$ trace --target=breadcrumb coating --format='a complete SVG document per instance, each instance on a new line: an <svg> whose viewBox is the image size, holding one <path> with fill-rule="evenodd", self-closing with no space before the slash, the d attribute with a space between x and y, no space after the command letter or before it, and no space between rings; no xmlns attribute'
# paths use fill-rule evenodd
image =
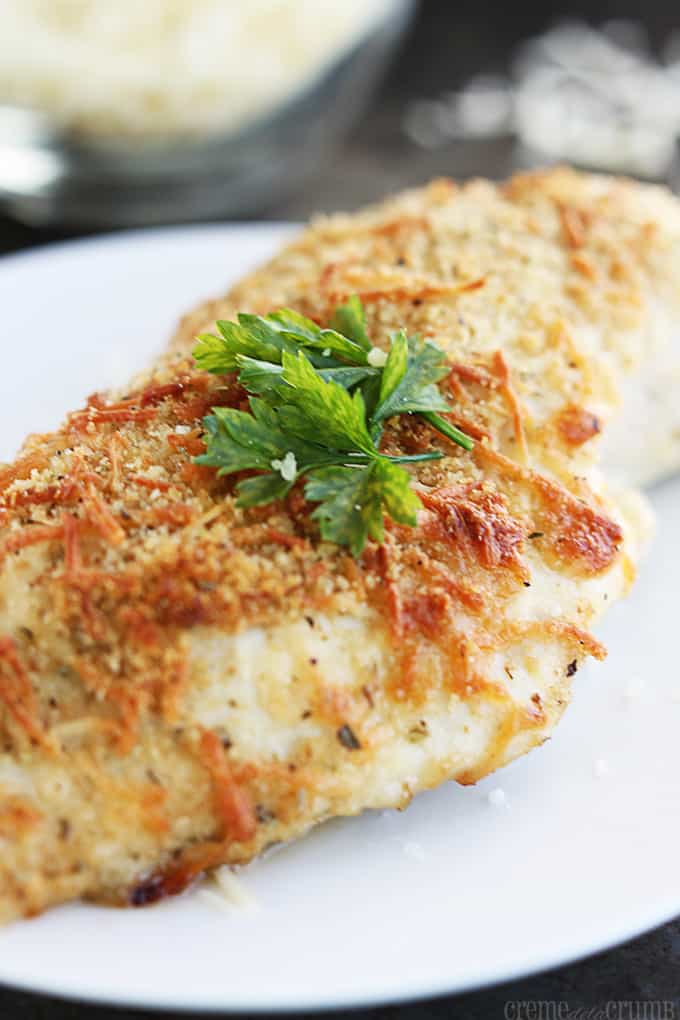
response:
<svg viewBox="0 0 680 1020"><path fill-rule="evenodd" d="M164 358L122 394L94 395L52 435L29 437L17 461L0 469L0 919L12 919L76 896L138 906L180 891L207 867L247 861L268 845L298 836L325 818L407 803L416 792L450 779L469 784L547 739L568 702L573 675L585 657L606 654L590 627L631 584L641 536L634 515L608 495L598 468L601 437L617 414L624 383L672 330L680 291L680 216L676 201L662 191L628 182L560 170L515 178L507 184L437 182L353 215L319 219L264 267L184 318ZM414 416L391 421L383 440L386 451L408 453L439 447L443 460L409 466L424 507L414 530L388 522L385 544L370 543L359 560L321 538L299 487L282 502L246 511L236 506L231 480L192 462L204 448L202 420L213 406L247 407L247 396L234 380L200 374L190 356L194 336L216 319L291 306L325 326L336 304L356 292L366 307L369 335L380 348L398 327L433 339L452 363L442 386L452 406L451 421L477 439L472 453L464 452Z"/></svg>

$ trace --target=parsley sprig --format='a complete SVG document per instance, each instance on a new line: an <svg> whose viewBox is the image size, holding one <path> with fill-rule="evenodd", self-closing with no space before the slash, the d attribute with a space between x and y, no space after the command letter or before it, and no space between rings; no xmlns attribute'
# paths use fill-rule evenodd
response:
<svg viewBox="0 0 680 1020"><path fill-rule="evenodd" d="M349 547L354 556L360 555L368 538L383 542L385 513L399 523L414 526L421 503L402 464L442 458L442 452L435 449L416 455L387 456L378 450L386 420L402 414L418 414L434 428L468 451L473 441L439 414L451 410L436 385L448 371L446 356L435 344L397 330L391 337L389 353L373 346L367 334L364 311L358 297L352 297L334 312L329 329L325 329L291 309L282 309L265 317L240 314L237 322L218 321L219 335L201 334L193 355L200 368L218 374L235 372L249 395L250 412L218 407L205 420L207 448L197 463L217 468L220 476L247 471L260 472L237 482L238 504L247 508L284 498L298 479L305 477L305 498L319 504L312 516L319 522L322 539Z"/></svg>

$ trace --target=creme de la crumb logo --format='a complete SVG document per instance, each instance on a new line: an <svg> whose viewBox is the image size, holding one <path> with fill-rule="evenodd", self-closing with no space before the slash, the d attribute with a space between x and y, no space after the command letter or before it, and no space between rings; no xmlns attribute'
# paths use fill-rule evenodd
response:
<svg viewBox="0 0 680 1020"><path fill-rule="evenodd" d="M602 1004L590 1007L571 1007L567 1000L509 1000L505 1003L503 1015L505 1020L680 1020L680 1015L676 1007L676 1003L670 1000L610 1000Z"/></svg>

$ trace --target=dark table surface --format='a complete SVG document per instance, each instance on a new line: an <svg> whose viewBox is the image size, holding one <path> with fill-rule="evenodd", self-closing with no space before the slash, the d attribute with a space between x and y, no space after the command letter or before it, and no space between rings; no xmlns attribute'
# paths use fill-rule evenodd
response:
<svg viewBox="0 0 680 1020"><path fill-rule="evenodd" d="M408 98L435 96L453 87L475 70L502 70L512 43L542 28L555 11L543 9L539 15L529 3L494 9L493 24L472 0L460 0L456 5L425 0L411 35L376 101L333 159L304 191L259 212L261 217L271 219L302 219L319 210L350 209L401 187L418 184L431 177L445 174L462 177L478 174L501 178L517 167L517 156L510 142L455 144L433 150L420 149L406 137L401 124ZM419 1004L370 1010L354 1014L358 1018L397 1017L401 1020L452 1017L518 1020L522 1017L600 1020L626 1020L680 1017L680 919L660 929L610 951L564 968L491 989ZM0 988L0 1020L112 1020L123 1015L129 1019L151 1015L60 1002ZM9 253L73 236L72 231L40 231L0 217L0 253ZM669 6L659 2L655 11L653 1L648 11L653 36L664 33L673 22ZM612 6L601 0L601 15L640 13L637 3ZM598 4L582 2L562 9L572 14L577 7L597 18Z"/></svg>

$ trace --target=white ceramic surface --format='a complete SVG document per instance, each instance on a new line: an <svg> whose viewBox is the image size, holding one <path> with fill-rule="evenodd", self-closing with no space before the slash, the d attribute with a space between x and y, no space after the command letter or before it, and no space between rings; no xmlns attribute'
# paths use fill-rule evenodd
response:
<svg viewBox="0 0 680 1020"><path fill-rule="evenodd" d="M614 608L599 634L611 648L609 659L576 675L575 700L552 742L474 788L446 787L419 797L406 813L387 812L325 825L309 837L246 869L241 880L257 902L256 910L219 909L195 894L142 911L123 912L75 904L0 931L0 982L80 998L167 1008L245 1010L294 1009L375 1003L461 990L522 975L610 946L680 913L680 666L678 662L680 555L680 480L652 493L659 518L658 534L632 598ZM271 252L288 230L283 226L219 226L142 232L54 247L0 261L0 459L11 457L25 432L46 429L90 391L123 380L160 348L178 314Z"/></svg>

